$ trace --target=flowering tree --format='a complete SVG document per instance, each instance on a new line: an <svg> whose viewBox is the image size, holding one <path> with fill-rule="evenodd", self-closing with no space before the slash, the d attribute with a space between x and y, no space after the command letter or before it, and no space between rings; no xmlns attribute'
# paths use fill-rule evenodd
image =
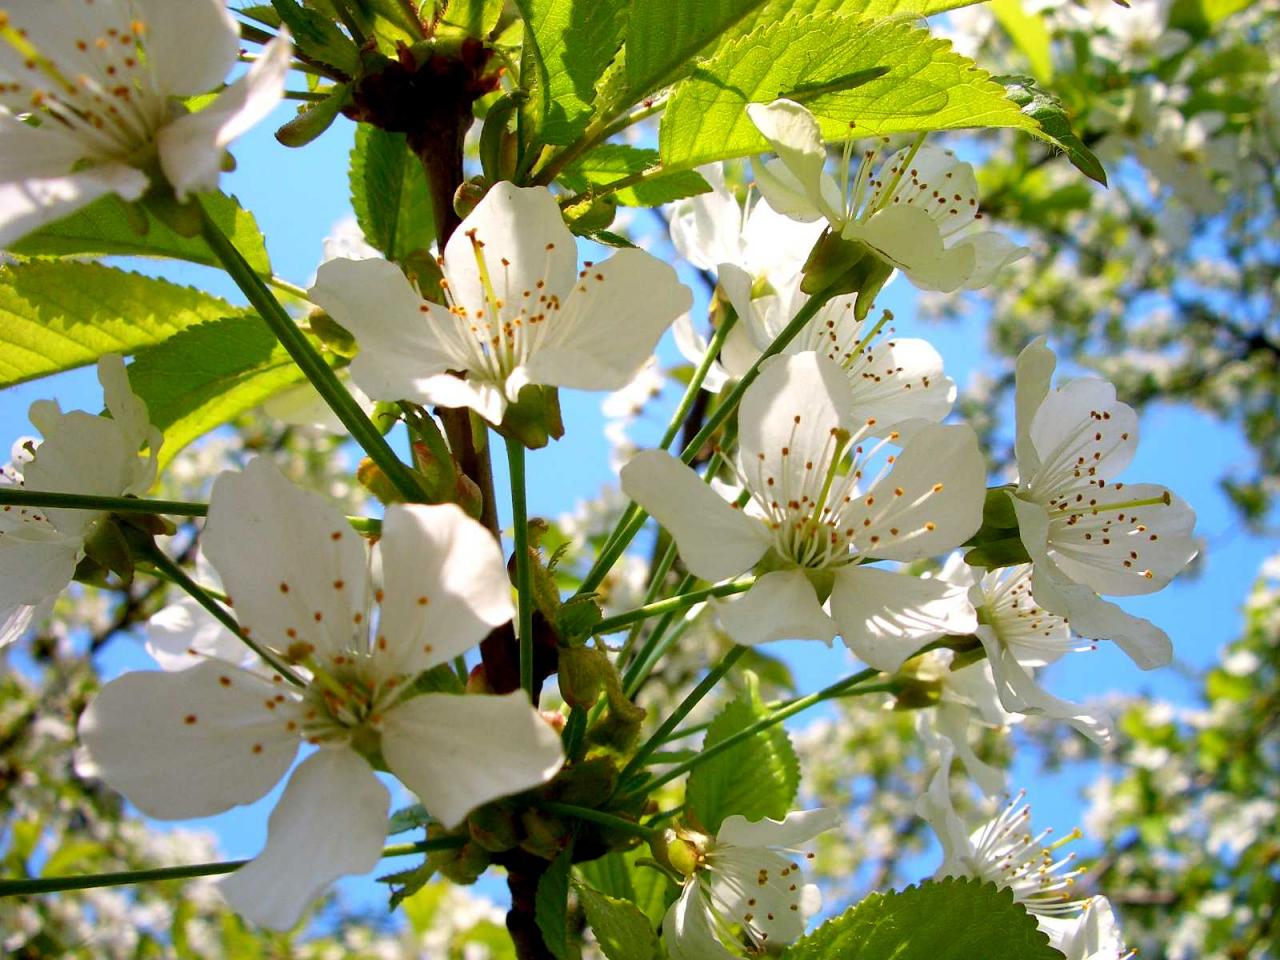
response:
<svg viewBox="0 0 1280 960"><path fill-rule="evenodd" d="M5 748L41 774L25 781L15 765L2 911L14 906L12 950L73 950L80 928L41 894L224 875L183 913L120 941L191 954L269 955L338 879L404 856L409 864L382 878L423 946L449 954L468 926L496 955L614 960L754 955L1115 960L1128 954L1110 903L1075 894L1080 871L1003 790L1009 724L1033 715L1104 744L1115 735L1106 710L1070 702L1041 686L1040 669L1094 642L1112 640L1144 670L1169 664L1163 630L1113 600L1164 588L1196 555L1193 510L1166 487L1127 479L1138 416L1109 382L1060 378L1045 339L1020 334L1013 380L1015 442L1007 461L952 415L957 390L928 342L896 336L874 300L897 274L933 298L1049 281L1036 228L1054 229L996 191L1007 225L983 208L983 175L935 138L946 130L1006 130L1017 161L1074 196L1105 180L1099 136L1073 131L1065 105L1029 77L992 75L917 20L961 4L728 0L274 0L229 11L220 0L30 0L0 10L0 235L12 261L0 273L6 385L97 362L106 414L35 404L0 487L0 643L34 638L35 673L6 677L16 729ZM309 290L274 276L253 216L217 188L234 140L286 96L303 103L275 136L302 150L341 116L358 124L351 164L352 201L363 238L333 245ZM526 453L559 441L561 389L649 393L648 362L668 327L689 360L682 397L652 449L625 451L620 496L581 524L551 524L527 515ZM851 806L813 744L797 753L783 722L827 701L898 709L864 713L872 743L895 745L872 802L936 833L945 857L933 881L895 891L891 862L869 889L826 883L828 919L804 934L820 905L819 876L836 879ZM151 819L202 818L266 796L282 780L266 843L250 861L176 863L119 813L120 796ZM861 665L818 691L783 691L768 644L839 638ZM155 669L125 673L100 687L58 641L74 624L92 622L89 650L144 624ZM672 241L683 259L704 273L706 310L669 265L612 229L620 207L666 207ZM147 255L221 267L249 306L179 287L98 260ZM1050 41L1018 5L990 5L1047 88L1054 87ZM469 924L451 919L459 893L491 869L506 876L505 930L480 906ZM313 954L396 948L350 922L312 941ZM164 905L166 891L95 895L94 912ZM500 526L491 445L506 449L511 526ZM34 729L48 696L65 714L56 731ZM110 613L69 609L70 598L117 597ZM1191 39L1147 52L1143 67L1194 49ZM359 465L343 471L342 446L358 446Z"/></svg>

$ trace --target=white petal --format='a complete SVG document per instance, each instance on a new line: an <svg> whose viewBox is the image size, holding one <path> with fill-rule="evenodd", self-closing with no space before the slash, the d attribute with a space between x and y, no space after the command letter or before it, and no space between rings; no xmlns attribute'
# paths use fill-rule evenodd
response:
<svg viewBox="0 0 1280 960"><path fill-rule="evenodd" d="M700 364L709 346L708 342L695 328L690 314L686 312L677 317L672 326L673 339L680 353L695 366ZM716 394L729 379L722 365L717 361L713 361L708 369L703 381L703 389Z"/></svg>
<svg viewBox="0 0 1280 960"><path fill-rule="evenodd" d="M144 465L119 424L110 419L91 415L82 411L73 411L57 418L24 471L25 483L30 489L92 495L118 496L131 488L143 472ZM60 532L69 536L80 536L103 515L98 511L64 508L46 508L43 512Z"/></svg>
<svg viewBox="0 0 1280 960"><path fill-rule="evenodd" d="M202 110L178 118L161 129L156 136L161 168L182 201L190 193L217 189L225 149L237 138L268 116L281 99L292 56L291 42L287 29L282 28L277 37L267 44L246 74L218 95L216 99Z"/></svg>
<svg viewBox="0 0 1280 960"><path fill-rule="evenodd" d="M503 302L502 319L515 320L527 298L536 298L539 291L565 299L575 281L577 256L574 238L564 224L558 205L546 187L519 188L508 182L498 182L488 192L454 232L444 250L444 272L454 301L473 315L480 310L489 311L489 300L481 276L478 257L483 257L495 297ZM478 251L472 240L482 245Z"/></svg>
<svg viewBox="0 0 1280 960"><path fill-rule="evenodd" d="M905 338L891 340L865 348L861 356L850 365L849 371L858 417L875 420L882 431L912 418L940 423L950 412L956 396L956 385L944 374L942 358L931 344L921 339Z"/></svg>
<svg viewBox="0 0 1280 960"><path fill-rule="evenodd" d="M379 547L384 575L384 597L380 612L378 650L382 654L384 637L393 674L414 674L460 655L483 639L492 628L509 621L514 614L510 584L499 545L486 529L453 504L431 505L394 505L386 510Z"/></svg>
<svg viewBox="0 0 1280 960"><path fill-rule="evenodd" d="M825 223L825 212L811 198L804 185L780 158L762 163L757 159L753 164L756 186L772 208L781 214L803 223Z"/></svg>
<svg viewBox="0 0 1280 960"><path fill-rule="evenodd" d="M654 516L672 535L689 570L700 577L714 582L744 572L756 563L768 548L770 539L762 524L735 509L716 494L688 467L665 451L648 450L639 452L621 471L621 484L624 492Z"/></svg>
<svg viewBox="0 0 1280 960"><path fill-rule="evenodd" d="M295 486L265 457L250 461L243 473L223 472L214 482L203 546L206 557L217 569L232 600L238 623L257 641L281 652L295 645L308 645L325 657L346 656L354 649L363 651L366 632L367 553L361 538L351 529L342 513L321 495Z"/></svg>
<svg viewBox="0 0 1280 960"><path fill-rule="evenodd" d="M286 726L298 713L296 702L286 697L280 686L228 664L209 661L178 673L145 671L126 674L108 683L88 706L79 723L79 736L107 784L122 793L146 815L162 819L184 819L211 815L262 797L286 772L296 752L300 736Z"/></svg>
<svg viewBox="0 0 1280 960"><path fill-rule="evenodd" d="M929 579L867 567L845 567L838 570L830 600L832 615L839 624L844 641L856 655L869 665L888 672L895 672L927 642L947 634L969 635L977 628L977 618L966 589L939 579Z"/></svg>
<svg viewBox="0 0 1280 960"><path fill-rule="evenodd" d="M1096 743L1105 744L1111 740L1112 723L1105 711L1095 711L1055 696L1046 690L1033 678L1029 669L1020 664L1012 653L995 639L993 632L983 629L978 634L986 651L1004 708L1012 712L1045 716L1058 720L1064 720Z"/></svg>
<svg viewBox="0 0 1280 960"><path fill-rule="evenodd" d="M135 200L145 191L149 183L146 175L130 167L114 164L93 167L80 172L63 175L32 176L0 183L0 249L8 248L28 234L47 224L60 220L104 195L115 192L127 200ZM4 147L10 148L11 138L4 137Z"/></svg>
<svg viewBox="0 0 1280 960"><path fill-rule="evenodd" d="M1132 408L1116 399L1114 386L1106 381L1081 377L1050 393L1036 411L1031 423L1030 436L1042 465L1034 475L1023 475L1023 484L1039 499L1051 497L1059 491L1086 486L1091 478L1113 478L1123 471L1135 454L1138 441L1138 420Z"/></svg>
<svg viewBox="0 0 1280 960"><path fill-rule="evenodd" d="M831 192L824 182L830 180L824 173L826 150L818 123L806 108L790 100L781 99L769 104L748 104L746 112L788 171L800 185L813 208L829 219L837 219L840 215L838 203L832 203ZM790 215L785 195L774 198L761 182L761 191L778 212Z"/></svg>
<svg viewBox="0 0 1280 960"><path fill-rule="evenodd" d="M1002 768L991 765L980 759L969 742L968 731L975 719L975 711L971 706L955 702L949 702L944 699L935 709L934 724L940 735L948 741L950 749L961 762L967 774L987 796L994 796L1004 791L1006 784L1006 771ZM947 686L954 686L954 677L958 674L969 674L968 679L983 679L988 681L984 684L990 695L990 708L999 711L995 690L983 670L984 665L974 665L952 674L947 681ZM988 711L979 710L985 721Z"/></svg>
<svg viewBox="0 0 1280 960"><path fill-rule="evenodd" d="M437 405L452 408L468 407L491 424L501 424L508 405L508 391L506 384L500 385L480 379L463 379L452 374L440 374L423 378L416 384L416 400L425 405Z"/></svg>
<svg viewBox="0 0 1280 960"><path fill-rule="evenodd" d="M1038 337L1022 350L1017 360L1015 398L1017 435L1016 444L1016 458L1020 477L1027 481L1040 470L1040 460L1031 437L1031 425L1039 408L1048 395L1057 358L1047 346L1044 337Z"/></svg>
<svg viewBox="0 0 1280 960"><path fill-rule="evenodd" d="M365 260L333 259L321 265L308 297L355 337L360 349L352 364L352 377L373 399L429 401L423 394L423 383L450 369L466 369L470 356L457 341L457 319L441 306L424 301L398 267L382 258Z"/></svg>
<svg viewBox="0 0 1280 960"><path fill-rule="evenodd" d="M531 382L587 390L612 390L624 387L652 352L663 332L692 305L692 292L679 281L673 268L645 251L624 248L605 261L588 268L563 300L561 310L544 321L548 327L526 361Z"/></svg>
<svg viewBox="0 0 1280 960"><path fill-rule="evenodd" d="M263 851L251 862L217 883L232 908L253 923L275 930L287 930L298 922L305 908L334 881L343 876L370 872L378 863L386 836L390 794L363 758L349 749L319 749L295 770L268 822L268 841Z"/></svg>
<svg viewBox="0 0 1280 960"><path fill-rule="evenodd" d="M884 259L903 270L914 285L923 289L952 292L962 287L975 270L977 252L970 246L945 247L937 223L923 210L914 206L892 206L877 212L865 221L853 221L845 226L841 236L865 243Z"/></svg>
<svg viewBox="0 0 1280 960"><path fill-rule="evenodd" d="M791 490L800 488L808 462L829 462L834 443L833 431L851 428L851 391L848 380L839 364L814 352L777 357L763 368L759 377L745 392L739 409L740 445L744 471L754 494L772 500L767 480L770 476L779 484L791 483Z"/></svg>
<svg viewBox="0 0 1280 960"><path fill-rule="evenodd" d="M740 924L754 942L788 944L799 938L804 931L804 917L801 908L804 899L803 880L793 853L776 851L768 848L716 845L706 855L711 907L726 922Z"/></svg>
<svg viewBox="0 0 1280 960"><path fill-rule="evenodd" d="M991 284L1003 268L1027 255L1029 248L1017 245L1003 235L993 231L985 231L966 238L955 244L953 249L962 246L970 247L974 253L974 268L964 284L966 289L981 289Z"/></svg>
<svg viewBox="0 0 1280 960"><path fill-rule="evenodd" d="M34 605L25 604L5 607L0 607L0 650L22 636L31 624L38 607Z"/></svg>
<svg viewBox="0 0 1280 960"><path fill-rule="evenodd" d="M82 543L78 536L63 536L46 523L11 521L7 515L0 518L0 608L23 607L37 604L60 593L71 580L80 557Z"/></svg>
<svg viewBox="0 0 1280 960"><path fill-rule="evenodd" d="M146 624L146 650L163 670L169 671L189 669L211 658L241 666L253 659L253 653L245 644L191 598L184 597L158 611Z"/></svg>
<svg viewBox="0 0 1280 960"><path fill-rule="evenodd" d="M522 690L501 696L424 694L394 707L385 718L382 739L383 753L392 772L419 796L428 811L450 829L459 824L472 809L491 800L534 787L551 780L565 761L559 736L541 717Z"/></svg>
<svg viewBox="0 0 1280 960"><path fill-rule="evenodd" d="M861 532L857 542L868 556L906 561L936 555L964 542L980 527L985 496L986 466L973 430L966 425L943 425L924 423L910 428L906 441L889 474L873 486L865 499L873 502L862 508L872 524L857 527Z"/></svg>
<svg viewBox="0 0 1280 960"><path fill-rule="evenodd" d="M967 872L963 863L972 853L969 833L956 812L951 796L950 785L951 754L944 751L939 768L931 779L925 793L917 802L917 813L930 824L943 849L944 859L935 876L955 875L964 876Z"/></svg>
<svg viewBox="0 0 1280 960"><path fill-rule="evenodd" d="M220 85L237 58L240 42L237 24L222 0L133 0L145 29L143 37L148 69L155 79L156 87L165 94L184 97L204 93ZM199 38L199 43L192 43L191 38Z"/></svg>
<svg viewBox="0 0 1280 960"><path fill-rule="evenodd" d="M718 844L730 844L742 847L772 847L784 849L795 849L824 832L839 827L844 820L839 810L821 808L810 810L789 812L782 821L766 818L751 822L741 815L726 816L715 838Z"/></svg>
<svg viewBox="0 0 1280 960"><path fill-rule="evenodd" d="M103 392L105 405L113 420L120 425L122 432L135 449L140 449L148 440L152 430L145 402L132 391L127 370L120 354L106 354L98 359L97 373Z"/></svg>
<svg viewBox="0 0 1280 960"><path fill-rule="evenodd" d="M1050 945L1062 953L1067 960L1117 960L1127 955L1121 932L1110 904L1105 898L1098 896L1088 901L1084 913L1078 917L1037 917L1039 928L1050 937Z"/></svg>
<svg viewBox="0 0 1280 960"><path fill-rule="evenodd" d="M745 594L716 600L716 609L724 629L737 643L749 646L781 639L814 639L830 644L838 631L831 618L824 612L812 585L800 570L770 572L760 577Z"/></svg>
<svg viewBox="0 0 1280 960"><path fill-rule="evenodd" d="M714 915L696 877L687 881L679 897L668 909L663 921L663 942L671 960L738 960L737 954L729 952L719 940L715 931L716 923Z"/></svg>
<svg viewBox="0 0 1280 960"><path fill-rule="evenodd" d="M716 163L699 168L699 172L713 188L710 192L684 199L673 205L670 217L670 233L672 244L678 254L697 268L703 270L714 270L719 262L727 259L735 261L740 253L740 231L742 227L742 211L734 195L725 185L722 164Z"/></svg>

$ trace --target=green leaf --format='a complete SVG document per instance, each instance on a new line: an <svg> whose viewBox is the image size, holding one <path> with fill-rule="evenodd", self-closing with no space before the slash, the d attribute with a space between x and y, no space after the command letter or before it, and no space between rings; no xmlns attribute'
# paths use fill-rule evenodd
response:
<svg viewBox="0 0 1280 960"><path fill-rule="evenodd" d="M782 953L784 960L902 960L1061 960L1063 955L1048 945L1048 936L1038 930L1036 919L1014 900L1011 890L973 879L948 878L912 886L900 892L874 893L840 916L825 923Z"/></svg>
<svg viewBox="0 0 1280 960"><path fill-rule="evenodd" d="M94 263L66 261L33 261L0 267L0 388L92 363L110 351L128 354L166 340L187 327L236 313L237 309L224 301L191 288Z"/></svg>
<svg viewBox="0 0 1280 960"><path fill-rule="evenodd" d="M703 54L709 56L720 46L748 34L761 25L775 23L785 18L821 14L870 20L902 14L925 16L978 3L983 0L767 0L764 4L746 16Z"/></svg>
<svg viewBox="0 0 1280 960"><path fill-rule="evenodd" d="M617 144L604 144L591 151L578 163L572 166L561 175L560 180L565 186L577 193L585 192L589 187L605 187L626 177L653 170L660 170L660 159L658 151ZM655 206L710 191L710 186L700 174L692 170L682 170L669 173L660 172L644 182L615 191L610 195L620 204L626 206Z"/></svg>
<svg viewBox="0 0 1280 960"><path fill-rule="evenodd" d="M535 920L547 947L558 960L577 960L580 954L576 944L576 938L572 938L567 919L567 907L572 861L572 845L559 854L539 880L535 895Z"/></svg>
<svg viewBox="0 0 1280 960"><path fill-rule="evenodd" d="M707 831L714 834L727 816L741 815L753 821L764 817L782 819L790 810L799 786L799 766L797 757L784 728L778 723L695 767L689 774L686 798L689 807ZM757 678L747 673L747 686L740 698L727 705L708 728L703 750L745 729L769 714L759 696Z"/></svg>
<svg viewBox="0 0 1280 960"><path fill-rule="evenodd" d="M626 85L633 101L670 83L687 73L699 51L735 25L762 4L765 0L631 0L626 37Z"/></svg>
<svg viewBox="0 0 1280 960"><path fill-rule="evenodd" d="M201 237L183 237L137 207L135 211L147 217L148 230L142 234L135 232L125 205L116 196L106 196L74 213L29 235L10 249L12 253L31 257L138 256L177 259L220 268L221 264ZM270 277L271 268L262 234L251 214L241 208L235 198L221 193L201 196L201 203L259 276Z"/></svg>
<svg viewBox="0 0 1280 960"><path fill-rule="evenodd" d="M505 0L448 0L445 10L437 31L437 35L455 31L465 36L476 37L485 37L495 28L501 16Z"/></svg>
<svg viewBox="0 0 1280 960"><path fill-rule="evenodd" d="M661 922L669 905L675 894L665 875L658 870L638 865L637 861L650 855L647 846L624 852L613 851L595 860L578 864L577 870L582 880L594 889L607 895L636 905L649 919L651 926L656 928Z"/></svg>
<svg viewBox="0 0 1280 960"><path fill-rule="evenodd" d="M588 922L607 960L653 960L658 950L658 939L649 920L641 910L627 900L614 898L584 886L578 886L578 894Z"/></svg>
<svg viewBox="0 0 1280 960"><path fill-rule="evenodd" d="M252 409L279 392L306 379L266 325L256 316L232 316L194 326L139 354L129 368L131 388L146 402L151 422L166 433L160 455L161 466L168 463L187 444L215 428Z"/></svg>
<svg viewBox="0 0 1280 960"><path fill-rule="evenodd" d="M1048 83L1053 79L1053 69L1050 45L1050 36L1043 17L1037 13L1026 11L1022 0L992 0L989 8L1014 44L1026 58L1032 73L1039 82Z"/></svg>
<svg viewBox="0 0 1280 960"><path fill-rule="evenodd" d="M589 4L578 0L518 0L517 5L527 26L525 43L535 62L533 98L530 106L540 142L560 145L572 143L586 125L594 109L596 85L620 48L627 20L627 0L594 0Z"/></svg>
<svg viewBox="0 0 1280 960"><path fill-rule="evenodd" d="M427 826L433 820L420 802L396 810L392 813L388 821L388 835L393 836Z"/></svg>
<svg viewBox="0 0 1280 960"><path fill-rule="evenodd" d="M1064 104L1054 96L1038 88L1031 78L1011 76L995 78L1006 85L1008 99L1021 107L1024 115L1034 120L1042 137L1062 149L1072 164L1088 177L1105 186L1107 182L1106 172L1097 158L1072 130Z"/></svg>
<svg viewBox="0 0 1280 960"><path fill-rule="evenodd" d="M271 0L272 6L293 35L293 41L298 50L309 58L331 66L353 77L360 69L360 56L356 44L340 30L334 22L320 12L303 7L295 0Z"/></svg>
<svg viewBox="0 0 1280 960"><path fill-rule="evenodd" d="M981 127L1013 127L1039 134L1037 122L1006 97L1004 88L967 58L952 52L950 44L905 20L863 21L831 16L809 16L769 24L719 50L676 89L664 115L660 132L660 156L667 167L684 167L766 151L769 146L746 115L746 104L786 97L804 102L817 118L827 140L835 141L872 135Z"/></svg>
<svg viewBox="0 0 1280 960"><path fill-rule="evenodd" d="M418 159L408 148L404 134L387 132L361 123L357 128L354 147L351 154L349 176L352 206L367 241L391 260L398 262L414 251L427 249L436 236L431 199L425 174Z"/></svg>

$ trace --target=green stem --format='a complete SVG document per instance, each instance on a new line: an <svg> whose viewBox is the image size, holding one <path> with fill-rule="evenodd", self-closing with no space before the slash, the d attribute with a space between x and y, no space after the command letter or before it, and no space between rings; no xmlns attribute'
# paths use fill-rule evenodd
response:
<svg viewBox="0 0 1280 960"><path fill-rule="evenodd" d="M182 879L231 873L246 864L249 860L233 860L142 870L114 872L77 876L37 878L0 879L0 897L17 896ZM385 847L382 852L382 858L398 857L436 850L455 848L465 845L466 837L445 837L437 839Z"/></svg>
<svg viewBox="0 0 1280 960"><path fill-rule="evenodd" d="M842 695L853 695L852 687L881 673L873 668L867 668L819 691L798 699L723 740L704 748L695 756L673 767L661 775L646 781L635 789L624 795L624 799L637 795L648 793L683 775L727 750L758 734L823 701Z"/></svg>
<svg viewBox="0 0 1280 960"><path fill-rule="evenodd" d="M563 169L591 149L627 127L660 111L665 107L665 99L655 98L641 107L615 119L601 117L589 124L579 139L559 153L552 156L534 170L530 183L534 185L549 185Z"/></svg>
<svg viewBox="0 0 1280 960"><path fill-rule="evenodd" d="M257 275L202 205L198 203L203 223L203 236L230 276L310 381L358 443L403 496L410 501L422 501L426 496L416 477L397 457L380 432L340 382L319 353L272 293L262 278Z"/></svg>
<svg viewBox="0 0 1280 960"><path fill-rule="evenodd" d="M747 651L748 647L736 645L690 692L673 712L637 751L619 775L618 782L623 783L644 764L647 759L705 697Z"/></svg>
<svg viewBox="0 0 1280 960"><path fill-rule="evenodd" d="M755 577L746 577L677 595L639 607L625 613L602 619L591 632L596 636L615 632L637 621L681 610L711 598L729 596L747 591L755 582Z"/></svg>
<svg viewBox="0 0 1280 960"><path fill-rule="evenodd" d="M507 438L506 442L511 490L518 597L518 629L520 682L532 701L536 703L534 687L534 656L532 622L533 609L531 560L529 551L524 446L517 440Z"/></svg>
<svg viewBox="0 0 1280 960"><path fill-rule="evenodd" d="M273 654L248 636L231 614L160 549L154 545L143 555L163 574L163 578L176 584L283 677L296 686L305 687L307 683L285 665L277 660Z"/></svg>
<svg viewBox="0 0 1280 960"><path fill-rule="evenodd" d="M638 692L644 680L659 660L684 631L679 628L668 636L667 632L676 618L678 611L670 611L657 622L633 661L626 669L623 676L624 694L633 699ZM677 595L686 592L695 580L691 575L686 575L676 588ZM690 622L686 620L682 622L686 625Z"/></svg>
<svg viewBox="0 0 1280 960"><path fill-rule="evenodd" d="M272 286L301 300L309 301L309 290L288 281L278 276L273 275L265 278L266 282Z"/></svg>
<svg viewBox="0 0 1280 960"><path fill-rule="evenodd" d="M653 836L657 831L634 822L602 811L554 801L540 801L539 806L546 811L595 823L619 831L646 838Z"/></svg>
<svg viewBox="0 0 1280 960"><path fill-rule="evenodd" d="M202 517L207 514L208 504L168 500L157 500L129 497L101 496L32 490L24 487L0 486L0 504L34 507L80 509L116 513L163 514L177 516Z"/></svg>
<svg viewBox="0 0 1280 960"><path fill-rule="evenodd" d="M656 601L677 556L678 546L672 538L660 557L652 568L643 603L647 604ZM629 659L631 652L643 629L644 621L637 621L633 626L617 655L616 662L620 667L625 666Z"/></svg>
<svg viewBox="0 0 1280 960"><path fill-rule="evenodd" d="M687 464L691 463L705 444L735 411L743 395L759 376L761 364L782 352L835 293L840 280L813 296L799 309L794 317L750 367L724 400L710 415L701 429L680 454L680 459ZM642 527L648 515L642 508L633 503L627 508L601 554L579 589L579 593L589 592L599 584Z"/></svg>

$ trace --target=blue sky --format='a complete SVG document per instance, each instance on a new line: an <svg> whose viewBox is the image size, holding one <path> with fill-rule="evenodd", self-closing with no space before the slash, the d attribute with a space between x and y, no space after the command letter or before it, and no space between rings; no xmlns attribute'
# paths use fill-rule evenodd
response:
<svg viewBox="0 0 1280 960"><path fill-rule="evenodd" d="M1140 451L1123 479L1166 483L1195 507L1206 548L1203 564L1160 594L1127 602L1129 610L1152 619L1169 630L1180 665L1200 669L1214 660L1218 649L1235 635L1242 621L1238 606L1261 561L1280 545L1275 537L1257 537L1243 530L1215 483L1228 467L1249 463L1250 453L1238 434L1188 409L1157 407L1143 419ZM235 146L239 167L224 183L259 218L278 275L305 285L319 260L322 238L349 210L346 168L353 127L344 120L305 150L289 150L275 143L270 132L292 113L287 106ZM565 394L566 439L529 455L531 514L555 516L615 479L607 464L608 447L601 433L600 395ZM1146 693L1185 702L1197 687L1178 667L1143 674L1115 646L1103 643L1096 653L1069 657L1052 669L1050 685L1059 695L1082 700L1112 691ZM881 303L894 309L900 333L929 337L944 356L949 374L962 386L984 364L982 319L976 315L956 325L913 325L910 289L899 279ZM91 371L83 370L0 392L0 442L6 445L27 432L26 407L34 399L55 396L68 408L100 409L100 394ZM1038 821L1065 831L1080 820L1079 789L1092 773L1084 767L1046 778L1022 761L1015 772L1036 808ZM219 832L227 856L252 856L263 842L266 818L278 791L256 804L199 823ZM790 642L777 648L791 660L801 691L808 692L829 682L833 672L848 669L846 653ZM240 301L232 285L214 271L189 265L144 265L145 269ZM102 664L107 673L146 665L146 658L123 643ZM366 879L343 883L344 894L363 905L377 906L382 889ZM639 435L657 434L666 420L667 410L652 412ZM672 346L664 342L659 355L668 362L678 362ZM506 516L505 491L498 493ZM691 273L685 279L699 289Z"/></svg>

